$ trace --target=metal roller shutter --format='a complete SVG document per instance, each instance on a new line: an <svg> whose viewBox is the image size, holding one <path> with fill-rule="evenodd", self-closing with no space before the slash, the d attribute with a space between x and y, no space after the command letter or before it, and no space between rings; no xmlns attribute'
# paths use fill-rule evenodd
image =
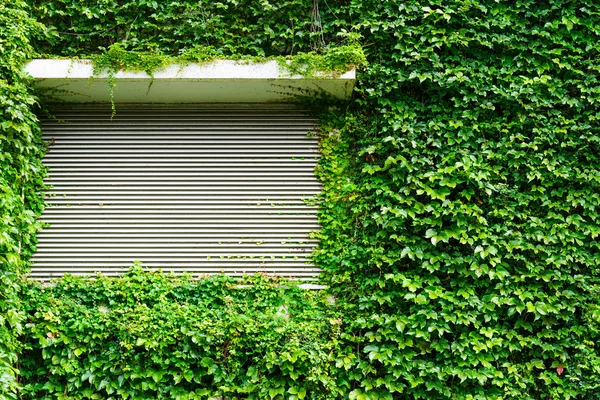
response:
<svg viewBox="0 0 600 400"><path fill-rule="evenodd" d="M317 228L316 207L305 204L321 189L312 172L319 156L317 139L313 134L317 120L299 110L283 106L120 106L114 119L110 120L110 110L99 106L71 105L54 111L54 118L42 122L44 140L50 144L44 163L49 167L47 208L42 217L49 225L38 236L38 249L32 260L31 278L46 279L66 273L115 275L124 272L137 259L146 267L198 274L224 273L237 275L261 272L312 279L321 271L311 263L310 252L317 242L308 235Z"/></svg>

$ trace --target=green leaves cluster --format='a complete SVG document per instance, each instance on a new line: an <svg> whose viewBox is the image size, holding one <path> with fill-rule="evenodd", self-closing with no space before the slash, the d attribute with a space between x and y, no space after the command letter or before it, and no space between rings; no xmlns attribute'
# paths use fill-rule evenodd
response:
<svg viewBox="0 0 600 400"><path fill-rule="evenodd" d="M231 399L273 399L277 398L316 399L337 398L347 390L336 380L334 352L340 335L341 318L334 305L327 302L325 292L298 289L295 284L262 276L249 277L242 281L220 275L196 280L159 273L144 272L139 265L120 279L99 277L91 281L72 277L59 280L55 286L45 286L32 282L24 287L23 299L27 320L21 368L24 382L21 399L59 398L206 399L221 395Z"/></svg>
<svg viewBox="0 0 600 400"><path fill-rule="evenodd" d="M356 380L355 398L373 398L372 392L408 398L475 398L480 399L599 398L598 341L599 268L598 220L600 171L598 110L600 43L598 7L569 2L516 1L510 4L474 1L428 2L387 2L363 1L354 3L369 63L360 85L361 98L349 117L336 117L328 131L336 132L337 142L327 134L322 141L335 149L324 160L320 174L324 184L321 246L316 257L337 296L345 297L353 338L366 362L355 362Z"/></svg>
<svg viewBox="0 0 600 400"><path fill-rule="evenodd" d="M41 160L44 148L41 144L40 133L36 117L32 111L35 102L22 71L23 62L34 53L29 38L41 32L41 26L29 17L25 2L17 0L0 4L0 399L8 399L15 398L16 389L15 366L19 346L16 337L22 330L22 313L19 301L18 274L26 270L26 261L33 250L35 242L35 234L41 226L35 221L42 207L40 193L44 171Z"/></svg>
<svg viewBox="0 0 600 400"><path fill-rule="evenodd" d="M294 54L300 51L316 50L345 38L336 36L345 22L334 15L334 11L342 1L330 0L327 7L319 8L319 4L302 0L272 1L230 0L218 1L200 0L167 1L141 0L137 2L109 0L97 2L82 2L75 0L62 0L46 1L30 0L40 21L48 26L53 36L48 40L39 41L38 46L41 53L52 55L71 56L75 54L96 54L101 49L117 43L127 50L156 52L171 55L178 55L202 46L214 47L225 57L238 54L267 57Z"/></svg>
<svg viewBox="0 0 600 400"><path fill-rule="evenodd" d="M114 101L114 89L116 85L115 77L116 73L122 70L135 71L144 71L153 78L155 72L169 65L177 64L181 66L192 62L197 63L208 62L218 58L224 58L223 54L211 46L197 46L193 48L184 50L180 55L175 56L158 53L126 50L121 43L116 43L103 53L92 55L93 73L96 77L105 72L108 77L108 87L113 116L117 113ZM354 43L350 45L346 45L333 48L327 48L320 51L302 52L292 55L271 57L242 55L238 54L227 58L239 60L243 62L261 62L267 60L276 60L282 69L291 75L296 74L312 78L318 77L323 73L330 73L337 75L366 64L366 57L360 45Z"/></svg>
<svg viewBox="0 0 600 400"><path fill-rule="evenodd" d="M394 398L453 399L600 399L599 316L600 134L599 130L600 8L593 2L520 0L509 2L466 0L432 1L260 1L230 0L219 2L102 1L92 5L73 0L31 1L37 19L47 25L49 34L34 41L39 53L69 57L106 53L142 66L168 56L270 57L312 52L318 55L341 53L363 60L356 47L344 47L360 40L365 56L353 104L323 116L322 159L317 171L324 186L320 200L321 244L315 255L343 318L318 301L271 287L267 306L258 287L246 298L224 278L187 283L134 273L121 281L64 279L54 289L26 286L28 321L21 364L25 396L74 398L121 396L158 398L169 388L185 399L223 393L229 397L390 399ZM29 111L33 102L19 75L33 25L27 18L12 18L26 8L18 1L3 12L2 46L10 50L1 70L7 107L2 122L3 134L13 132L2 151L3 157L24 156L2 170L12 211L2 218L40 210L34 195L39 163L35 119ZM22 231L31 240L29 225L6 221L11 255ZM0 335L7 347L9 364L15 359L15 345L6 329ZM277 314L290 295L298 298L287 319ZM11 289L0 305L13 310L16 297ZM31 171L27 185L17 183L24 165ZM136 331L127 321L142 321L143 331ZM24 186L27 201L18 200ZM135 286L136 279L153 284ZM191 364L193 375L183 369Z"/></svg>
<svg viewBox="0 0 600 400"><path fill-rule="evenodd" d="M302 75L306 77L316 77L318 73L331 72L338 75L347 71L365 66L367 63L366 57L361 46L356 44L347 45L326 49L320 53L312 52L305 53L301 52L293 56L283 57L278 58L279 62L292 73Z"/></svg>

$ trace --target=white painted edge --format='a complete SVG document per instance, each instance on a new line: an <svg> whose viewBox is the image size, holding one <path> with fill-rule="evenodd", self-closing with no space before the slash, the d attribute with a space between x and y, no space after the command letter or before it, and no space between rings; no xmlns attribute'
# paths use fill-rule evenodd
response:
<svg viewBox="0 0 600 400"><path fill-rule="evenodd" d="M307 78L301 75L292 75L275 60L260 62L228 60L216 60L206 63L172 64L155 72L153 77L142 71L118 71L114 77L115 79L140 80L152 79L156 80L193 79L222 79L243 80L248 79L269 80L274 79L305 80L309 79L342 81L355 79L355 70L352 69L342 74L324 73L316 73L314 78ZM29 74L35 79L88 79L92 78L107 79L108 75L107 70L94 77L92 61L84 59L35 59L27 62L24 67L24 71Z"/></svg>
<svg viewBox="0 0 600 400"><path fill-rule="evenodd" d="M305 290L323 290L328 289L328 286L326 285L312 284L299 284L298 287Z"/></svg>

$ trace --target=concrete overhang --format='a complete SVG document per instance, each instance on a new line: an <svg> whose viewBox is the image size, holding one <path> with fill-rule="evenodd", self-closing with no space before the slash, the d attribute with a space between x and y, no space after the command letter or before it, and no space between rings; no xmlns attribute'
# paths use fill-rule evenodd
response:
<svg viewBox="0 0 600 400"><path fill-rule="evenodd" d="M247 61L217 60L205 63L174 64L156 72L151 76L144 72L132 71L118 71L114 76L114 103L242 103L295 102L300 97L316 97L321 95L342 100L350 99L355 79L355 69L341 74L325 73L316 73L309 77L294 75L276 61L255 62ZM25 71L34 78L34 88L42 101L61 102L98 102L105 103L110 101L109 75L106 71L94 76L92 62L87 60L50 59L34 59L25 64Z"/></svg>

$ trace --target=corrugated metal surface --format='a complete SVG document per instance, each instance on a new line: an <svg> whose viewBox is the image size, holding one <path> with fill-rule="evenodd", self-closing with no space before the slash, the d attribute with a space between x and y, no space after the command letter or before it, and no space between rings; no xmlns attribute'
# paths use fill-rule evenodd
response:
<svg viewBox="0 0 600 400"><path fill-rule="evenodd" d="M44 138L50 145L45 161L50 170L47 184L51 185L47 200L50 205L41 218L50 225L39 234L38 250L33 259L31 278L46 279L66 273L87 274L98 272L108 275L122 273L137 259L145 266L170 271L188 271L196 274L224 272L233 275L260 272L307 278L315 277L320 270L311 263L310 254L317 241L309 238L309 232L318 229L315 207L305 203L321 189L312 172L318 157L318 144L314 135L315 119L298 110L283 106L168 106L118 107L116 117L110 121L110 111L106 107L74 105L55 110L55 118L43 121Z"/></svg>

